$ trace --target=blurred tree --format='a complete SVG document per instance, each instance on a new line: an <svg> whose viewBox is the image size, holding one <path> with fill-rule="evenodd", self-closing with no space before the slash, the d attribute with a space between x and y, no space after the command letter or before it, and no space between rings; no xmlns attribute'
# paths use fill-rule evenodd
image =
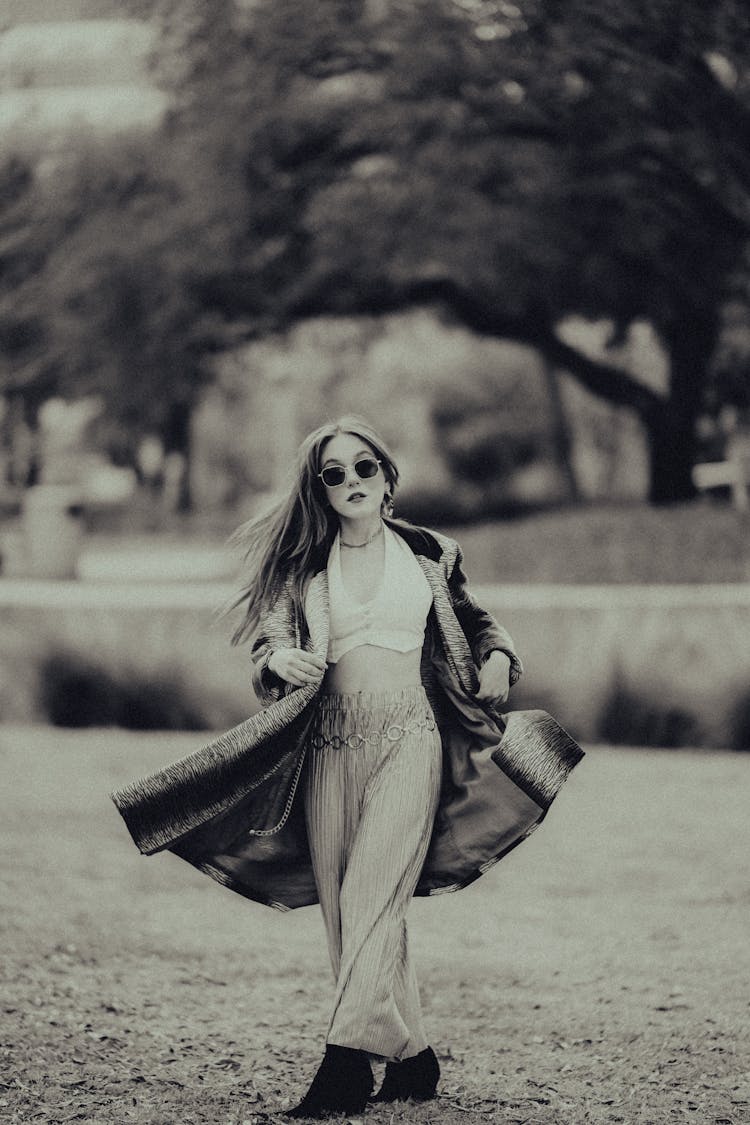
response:
<svg viewBox="0 0 750 1125"><path fill-rule="evenodd" d="M153 0L148 11L161 23L163 48L155 62L159 82L170 89L174 108L159 137L81 154L45 177L13 164L0 177L0 335L4 384L32 407L49 393L104 393L115 417L134 431L181 435L205 371L204 353L238 337L258 336L321 313L375 313L431 302L479 333L529 342L599 395L637 411L651 438L653 500L690 496L696 425L728 292L747 291L744 253L750 221L750 13L742 0L506 0L317 0L314 21L302 0ZM569 312L610 318L621 333L638 316L652 321L671 356L671 385L667 396L620 369L597 362L564 342L557 327Z"/></svg>
<svg viewBox="0 0 750 1125"><path fill-rule="evenodd" d="M141 436L157 434L166 451L189 456L190 414L207 376L206 353L235 338L222 319L207 309L199 291L201 283L229 254L227 216L235 207L230 178L210 147L195 151L189 116L179 114L181 80L201 70L194 33L200 30L215 67L219 43L234 44L226 16L230 6L217 3L216 18L205 23L206 5L194 5L204 22L190 21L190 3L163 5L165 50L158 60L163 84L172 89L178 109L157 134L136 134L104 140L93 136L8 159L0 170L0 389L11 403L8 427L17 426L20 417L33 432L40 405L52 395L75 397L99 394L107 404L102 427L118 459L132 461ZM121 16L150 16L156 6L146 0L123 0L114 7ZM182 501L187 502L188 472L183 474ZM180 29L176 43L169 40L172 26Z"/></svg>
<svg viewBox="0 0 750 1125"><path fill-rule="evenodd" d="M712 382L709 388L708 409L716 415L723 406L731 406L742 412L750 419L750 246L744 260L734 276L730 285L728 298L721 311L721 325L719 345L714 355L711 367Z"/></svg>
<svg viewBox="0 0 750 1125"><path fill-rule="evenodd" d="M671 377L669 396L647 402L640 393L638 409L649 434L652 458L652 498L663 501L690 495L696 446L696 420L705 400L712 358L719 340L722 307L742 266L750 225L750 77L747 52L750 15L747 5L728 0L715 4L661 2L618 4L579 0L571 4L540 2L538 9L547 75L574 95L550 100L559 130L571 152L564 209L568 222L570 261L577 261L565 299L583 311L612 316L621 326L642 315L654 323L670 355Z"/></svg>
<svg viewBox="0 0 750 1125"><path fill-rule="evenodd" d="M192 121L198 133L221 136L232 167L243 166L249 209L226 268L203 280L202 297L228 317L243 316L257 329L323 313L380 312L419 302L435 302L478 332L528 341L598 394L638 411L651 439L653 500L690 496L695 430L729 276L737 267L750 222L750 178L746 7L733 0L706 7L700 1L500 0L440 0L363 4L354 0L322 0L310 22L294 0L243 5L245 24L237 23L232 57L221 54L219 76L200 35L198 63L190 76ZM570 312L610 317L622 331L637 316L653 322L671 357L671 386L667 397L621 370L594 361L564 343L555 327ZM190 11L199 23L201 4L193 0Z"/></svg>
<svg viewBox="0 0 750 1125"><path fill-rule="evenodd" d="M105 399L107 424L112 433L124 435L116 444L133 448L142 434L157 433L168 450L188 455L189 414L203 383L207 320L192 287L204 261L210 261L220 229L215 213L206 225L201 193L208 198L200 171L188 177L181 148L170 149L167 138L159 137L85 149L30 168L12 161L0 183L0 347L2 351L1 387L10 400L22 403L25 422L34 430L40 405L53 394L71 398L97 394Z"/></svg>
<svg viewBox="0 0 750 1125"><path fill-rule="evenodd" d="M0 170L0 358L3 389L15 403L28 403L28 413L31 417L45 396L45 383L54 384L54 378L47 368L45 357L45 327L43 312L29 300L26 290L31 288L55 235L55 217L36 215L34 203L34 180L31 168L22 160L10 159Z"/></svg>

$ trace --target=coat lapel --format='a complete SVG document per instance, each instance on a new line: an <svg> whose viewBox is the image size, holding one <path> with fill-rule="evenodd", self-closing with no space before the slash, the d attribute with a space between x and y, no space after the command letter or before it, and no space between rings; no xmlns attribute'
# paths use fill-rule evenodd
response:
<svg viewBox="0 0 750 1125"><path fill-rule="evenodd" d="M418 553L416 557L432 590L435 615L449 667L463 691L468 695L473 697L478 689L478 678L470 647L452 607L442 563Z"/></svg>

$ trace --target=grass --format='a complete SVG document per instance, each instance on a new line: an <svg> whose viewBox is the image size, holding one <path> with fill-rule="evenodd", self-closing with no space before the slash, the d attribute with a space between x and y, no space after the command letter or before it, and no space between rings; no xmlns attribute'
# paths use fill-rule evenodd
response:
<svg viewBox="0 0 750 1125"><path fill-rule="evenodd" d="M585 583L706 583L747 582L750 578L750 517L730 507L705 500L687 504L655 508L642 505L596 505L551 511L512 520L448 529L462 544L472 579L477 582Z"/></svg>
<svg viewBox="0 0 750 1125"><path fill-rule="evenodd" d="M473 582L592 583L665 583L746 582L750 577L750 515L741 513L729 505L704 498L696 502L655 508L641 503L589 504L573 508L552 509L518 517L442 528L461 542ZM173 517L158 533L96 531L87 539L87 548L116 550L119 543L132 553L138 546L147 558L150 547L188 553L193 546L204 552L220 546L235 525L228 513L209 513L186 518ZM232 568L224 567L221 577L226 577Z"/></svg>
<svg viewBox="0 0 750 1125"><path fill-rule="evenodd" d="M746 756L592 748L538 832L478 882L459 894L413 902L410 933L422 989L426 1023L443 1069L440 1098L431 1104L370 1107L361 1120L374 1125L606 1125L657 1125L688 1120L706 1125L739 1125L750 1116L746 797L750 760ZM200 746L206 736L0 726L0 747L6 799L0 834L3 850L0 1118L11 1123L118 1125L282 1125L279 1110L301 1096L320 1058L332 990L320 915L315 908L281 915L232 895L173 856L139 857L107 796L110 788Z"/></svg>
<svg viewBox="0 0 750 1125"><path fill-rule="evenodd" d="M543 510L508 519L441 527L461 542L473 581L485 583L710 583L747 582L750 578L750 514L739 512L729 504L704 498L690 503L653 507L640 503L592 503L574 507ZM230 579L241 562L239 553L233 556L224 544L241 517L219 511L164 518L158 530L147 530L137 518L123 515L111 526L94 526L83 541L83 551L100 556L96 577L107 577L107 566L114 567L116 581L134 567L138 578L149 577L149 562L154 563L158 575L160 555L179 577ZM20 521L9 522L4 537L22 538ZM5 571L11 574L10 558Z"/></svg>

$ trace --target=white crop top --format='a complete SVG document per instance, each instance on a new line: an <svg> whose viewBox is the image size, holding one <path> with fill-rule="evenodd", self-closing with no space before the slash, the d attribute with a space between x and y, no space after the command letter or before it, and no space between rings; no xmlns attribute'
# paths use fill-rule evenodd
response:
<svg viewBox="0 0 750 1125"><path fill-rule="evenodd" d="M404 653L423 645L426 623L432 600L432 593L428 582L412 551L402 538L385 525L384 529L385 545L383 574L380 587L368 602L358 602L346 590L342 576L340 538L338 534L330 551L327 568L330 600L330 631L327 658L329 663L337 663L345 653L361 645L373 645Z"/></svg>

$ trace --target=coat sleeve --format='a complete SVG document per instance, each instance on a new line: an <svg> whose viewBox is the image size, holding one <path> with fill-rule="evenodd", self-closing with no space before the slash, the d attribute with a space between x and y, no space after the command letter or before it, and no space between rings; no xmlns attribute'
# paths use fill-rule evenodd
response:
<svg viewBox="0 0 750 1125"><path fill-rule="evenodd" d="M263 633L259 633L252 646L251 657L253 664L251 680L253 690L260 703L265 706L278 700L283 694L284 681L268 668L268 662L275 648Z"/></svg>
<svg viewBox="0 0 750 1125"><path fill-rule="evenodd" d="M455 561L448 576L448 584L454 611L471 648L473 657L477 667L481 667L492 651L498 650L504 652L510 660L510 685L514 685L523 673L523 666L511 636L507 630L497 622L492 615L480 607L468 587L465 573L463 569L463 557L460 547L455 544Z"/></svg>
<svg viewBox="0 0 750 1125"><path fill-rule="evenodd" d="M264 706L277 701L291 690L291 686L268 668L268 661L277 649L287 647L297 647L295 617L290 582L285 582L280 587L272 604L262 613L251 649L251 657L253 664L251 680L253 690L260 703Z"/></svg>

